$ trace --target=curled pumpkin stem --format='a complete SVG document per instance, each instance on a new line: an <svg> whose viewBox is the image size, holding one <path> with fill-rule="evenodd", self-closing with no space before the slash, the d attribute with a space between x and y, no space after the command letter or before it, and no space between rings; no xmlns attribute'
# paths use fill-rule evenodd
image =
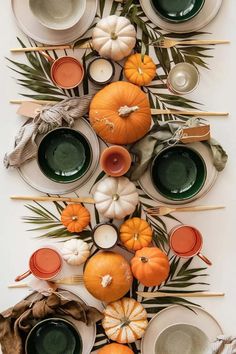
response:
<svg viewBox="0 0 236 354"><path fill-rule="evenodd" d="M130 107L126 105L121 107L120 107L118 111L119 116L122 117L127 117L132 113L138 110L139 108L139 106L134 106Z"/></svg>
<svg viewBox="0 0 236 354"><path fill-rule="evenodd" d="M106 288L107 286L111 284L112 280L112 277L108 274L104 276L102 276L101 283L102 287Z"/></svg>

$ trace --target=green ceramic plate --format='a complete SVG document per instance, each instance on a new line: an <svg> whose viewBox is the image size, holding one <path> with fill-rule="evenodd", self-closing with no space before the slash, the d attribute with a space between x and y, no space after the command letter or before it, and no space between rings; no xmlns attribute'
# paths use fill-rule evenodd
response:
<svg viewBox="0 0 236 354"><path fill-rule="evenodd" d="M157 14L165 20L171 22L173 22L178 23L187 21L191 19L197 15L199 13L203 6L205 2L205 0L150 0L153 8Z"/></svg>
<svg viewBox="0 0 236 354"><path fill-rule="evenodd" d="M171 200L186 200L191 198L201 190L205 182L207 173L205 163L201 156L194 150L181 145L177 145L166 149L155 157L151 165L151 176L153 184L160 194Z"/></svg>
<svg viewBox="0 0 236 354"><path fill-rule="evenodd" d="M87 171L90 166L92 159L92 150L90 144L83 134L75 130L68 128L58 128L48 133L41 141L38 148L38 163L40 168L44 175L55 182L64 183L69 183L80 179Z"/></svg>
<svg viewBox="0 0 236 354"><path fill-rule="evenodd" d="M68 321L63 319L55 318L50 318L42 321L37 324L30 332L26 340L25 348L26 354L82 354L82 341L80 335L72 324Z"/></svg>

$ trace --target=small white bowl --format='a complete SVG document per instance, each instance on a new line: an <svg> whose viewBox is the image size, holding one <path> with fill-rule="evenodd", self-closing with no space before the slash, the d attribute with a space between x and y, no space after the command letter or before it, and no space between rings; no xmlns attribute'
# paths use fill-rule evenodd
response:
<svg viewBox="0 0 236 354"><path fill-rule="evenodd" d="M155 354L209 354L210 346L210 342L207 336L198 328L192 325L181 323L167 327L163 330L158 337L155 343Z"/></svg>
<svg viewBox="0 0 236 354"><path fill-rule="evenodd" d="M86 0L29 0L29 4L31 11L40 23L44 26L50 29L57 30L65 30L70 28L74 26L80 19L85 12L86 4Z"/></svg>

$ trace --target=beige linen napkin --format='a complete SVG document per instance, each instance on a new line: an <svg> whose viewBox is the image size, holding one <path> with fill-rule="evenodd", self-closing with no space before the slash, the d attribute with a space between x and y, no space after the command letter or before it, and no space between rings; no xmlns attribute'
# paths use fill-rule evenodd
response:
<svg viewBox="0 0 236 354"><path fill-rule="evenodd" d="M26 124L21 127L15 139L15 146L13 150L5 155L4 162L5 167L18 167L27 161L35 157L37 153L37 145L35 141L38 134L44 134L54 129L63 125L63 123L72 128L74 124L74 120L81 118L88 112L90 103L93 95L85 95L85 96L69 98L62 101L52 106L45 106L41 112L33 119L28 120Z"/></svg>

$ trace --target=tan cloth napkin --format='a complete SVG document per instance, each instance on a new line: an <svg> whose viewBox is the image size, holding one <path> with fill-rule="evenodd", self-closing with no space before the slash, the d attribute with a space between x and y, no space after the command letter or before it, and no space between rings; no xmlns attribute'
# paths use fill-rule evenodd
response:
<svg viewBox="0 0 236 354"><path fill-rule="evenodd" d="M33 299L24 300L0 314L0 341L3 354L24 354L24 343L28 333L35 324L41 320L48 317L59 317L63 316L69 320L73 318L73 324L76 321L81 321L88 325L96 322L103 318L103 315L96 309L86 305L82 302L70 299L70 294L67 290L64 294L56 292L47 297L42 295L37 292L33 293Z"/></svg>
<svg viewBox="0 0 236 354"><path fill-rule="evenodd" d="M4 162L5 167L18 167L27 161L35 157L37 153L37 149L36 138L38 134L44 134L54 129L63 125L63 123L72 128L74 124L74 120L81 118L88 112L89 106L93 95L85 95L87 96L68 98L52 106L45 106L41 112L33 119L28 120L26 124L21 127L15 139L15 146L13 150L5 155Z"/></svg>

